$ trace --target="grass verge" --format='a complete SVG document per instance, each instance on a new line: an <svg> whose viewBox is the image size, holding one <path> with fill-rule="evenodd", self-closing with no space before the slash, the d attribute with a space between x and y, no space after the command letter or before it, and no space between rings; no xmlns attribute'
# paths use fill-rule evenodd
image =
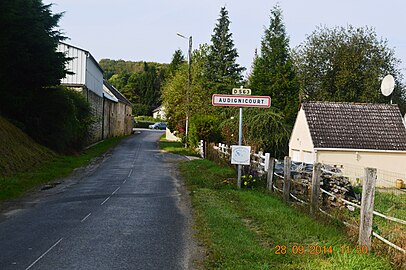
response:
<svg viewBox="0 0 406 270"><path fill-rule="evenodd" d="M230 184L230 179L235 177L235 173L232 169L221 167L208 160L195 160L181 164L181 172L191 193L197 229L199 238L208 251L208 256L202 268L209 269L336 269L392 269L389 261L370 252L365 254L352 242L345 235L344 228L337 223L312 219L305 213L298 209L290 207L280 200L277 196L269 195L257 190L235 190L234 184Z"/></svg>
<svg viewBox="0 0 406 270"><path fill-rule="evenodd" d="M165 150L163 151L169 152L174 154L192 156L198 156L198 155L197 151L194 150L189 148L185 148L183 144L181 142L171 141L167 141L165 135L166 134L162 135L160 139L159 144L160 149Z"/></svg>
<svg viewBox="0 0 406 270"><path fill-rule="evenodd" d="M0 177L0 201L10 199L16 198L22 195L26 192L45 183L67 176L76 168L87 165L92 159L102 154L112 147L118 144L124 137L114 138L108 139L84 151L80 155L74 156L58 156L52 160L44 163L37 167L33 168L27 172L19 173L9 176Z"/></svg>

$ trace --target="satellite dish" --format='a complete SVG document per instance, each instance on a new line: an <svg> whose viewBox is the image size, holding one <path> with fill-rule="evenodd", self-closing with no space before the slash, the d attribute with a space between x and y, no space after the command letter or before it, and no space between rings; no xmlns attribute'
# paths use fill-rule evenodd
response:
<svg viewBox="0 0 406 270"><path fill-rule="evenodd" d="M389 96L393 92L395 84L395 81L393 76L389 74L390 75L386 75L382 81L381 86L381 93L385 96Z"/></svg>

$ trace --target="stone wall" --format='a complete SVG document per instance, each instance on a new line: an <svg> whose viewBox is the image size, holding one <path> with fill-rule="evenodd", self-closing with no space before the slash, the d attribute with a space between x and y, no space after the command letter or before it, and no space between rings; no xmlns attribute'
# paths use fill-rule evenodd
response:
<svg viewBox="0 0 406 270"><path fill-rule="evenodd" d="M104 104L104 126L103 137L105 138L121 136L129 135L132 133L133 125L132 107L126 104L119 102L118 103L105 99Z"/></svg>
<svg viewBox="0 0 406 270"><path fill-rule="evenodd" d="M71 87L71 89L81 93L90 104L93 117L93 123L90 129L90 136L88 140L89 145L104 139L106 138L129 135L132 133L133 125L132 107L122 102L114 102L106 98L103 98L95 94L95 93L84 87Z"/></svg>

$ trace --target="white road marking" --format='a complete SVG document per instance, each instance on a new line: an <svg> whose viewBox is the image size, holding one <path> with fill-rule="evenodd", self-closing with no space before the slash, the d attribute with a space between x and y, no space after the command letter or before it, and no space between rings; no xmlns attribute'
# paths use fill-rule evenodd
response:
<svg viewBox="0 0 406 270"><path fill-rule="evenodd" d="M63 239L62 237L61 239L60 239L52 246L44 253L30 265L24 270L26 270L30 269L32 267L40 260L48 253L60 243Z"/></svg>
<svg viewBox="0 0 406 270"><path fill-rule="evenodd" d="M123 184L125 184L127 180L127 177L123 182Z"/></svg>
<svg viewBox="0 0 406 270"><path fill-rule="evenodd" d="M82 219L81 222L83 222L93 213L90 213Z"/></svg>
<svg viewBox="0 0 406 270"><path fill-rule="evenodd" d="M131 169L128 175L128 179L130 177L133 171L133 169Z"/></svg>
<svg viewBox="0 0 406 270"><path fill-rule="evenodd" d="M111 197L111 196L107 197L101 204L102 205L108 201Z"/></svg>
<svg viewBox="0 0 406 270"><path fill-rule="evenodd" d="M113 195L121 188L119 187L111 194Z"/></svg>

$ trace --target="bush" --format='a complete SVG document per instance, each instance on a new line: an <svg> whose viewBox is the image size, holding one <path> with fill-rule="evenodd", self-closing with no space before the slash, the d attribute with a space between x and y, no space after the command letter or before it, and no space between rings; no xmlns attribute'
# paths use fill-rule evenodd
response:
<svg viewBox="0 0 406 270"><path fill-rule="evenodd" d="M191 118L190 122L189 135L189 143L193 146L197 146L199 141L203 140L206 142L217 142L221 140L220 129L219 130L220 120L216 116L210 115L196 115Z"/></svg>
<svg viewBox="0 0 406 270"><path fill-rule="evenodd" d="M56 88L48 88L35 91L33 98L29 104L29 113L24 120L27 133L36 140L58 152L65 153L81 150L86 145L90 130L90 126L92 123L92 117L90 105L80 93L60 87Z"/></svg>

